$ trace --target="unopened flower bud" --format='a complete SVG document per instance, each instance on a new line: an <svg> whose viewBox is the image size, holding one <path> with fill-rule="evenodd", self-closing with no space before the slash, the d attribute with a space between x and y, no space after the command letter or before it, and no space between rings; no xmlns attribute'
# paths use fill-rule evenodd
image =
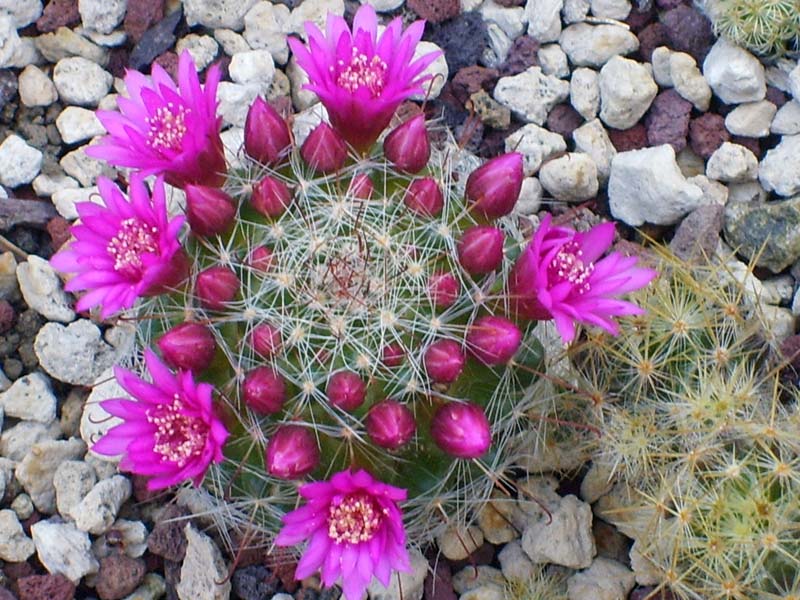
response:
<svg viewBox="0 0 800 600"><path fill-rule="evenodd" d="M366 397L366 385L362 379L355 373L350 371L340 371L333 374L329 379L327 384L326 393L330 404L346 411L353 411L363 404Z"/></svg>
<svg viewBox="0 0 800 600"><path fill-rule="evenodd" d="M195 294L203 307L213 310L222 310L226 304L234 299L239 289L240 283L239 279L231 269L221 266L208 268L197 275L195 286Z"/></svg>
<svg viewBox="0 0 800 600"><path fill-rule="evenodd" d="M214 357L216 345L214 336L210 329L198 323L184 323L171 329L158 339L156 343L165 362L173 368L196 372L202 371L209 367Z"/></svg>
<svg viewBox="0 0 800 600"><path fill-rule="evenodd" d="M459 262L464 269L472 275L482 275L494 271L502 264L503 255L504 233L499 229L492 226L472 226L465 231L458 243L457 250Z"/></svg>
<svg viewBox="0 0 800 600"><path fill-rule="evenodd" d="M423 114L418 114L394 129L387 136L384 142L384 151L386 158L400 170L409 173L417 173L426 166L430 158L431 150L427 131Z"/></svg>
<svg viewBox="0 0 800 600"><path fill-rule="evenodd" d="M284 379L270 367L262 366L249 371L246 375L242 388L242 396L247 406L259 414L273 414L280 411L286 399L286 389Z"/></svg>
<svg viewBox="0 0 800 600"><path fill-rule="evenodd" d="M281 216L292 201L292 193L285 184L272 176L266 175L257 183L253 187L250 201L254 209L265 216L274 218Z"/></svg>
<svg viewBox="0 0 800 600"><path fill-rule="evenodd" d="M448 384L453 382L460 376L465 364L465 356L460 344L453 340L443 339L432 343L426 350L423 357L423 360L426 371L431 380L437 383L444 383Z"/></svg>
<svg viewBox="0 0 800 600"><path fill-rule="evenodd" d="M403 200L405 205L411 210L423 216L436 216L441 212L444 205L444 201L442 192L437 182L431 177L416 179L410 183Z"/></svg>
<svg viewBox="0 0 800 600"><path fill-rule="evenodd" d="M394 342L387 345L382 349L381 355L383 364L388 367L396 367L403 363L405 356L405 351L399 343Z"/></svg>
<svg viewBox="0 0 800 600"><path fill-rule="evenodd" d="M343 166L347 157L347 149L342 139L328 124L323 122L318 125L307 137L301 148L301 156L312 168L323 173L335 172Z"/></svg>
<svg viewBox="0 0 800 600"><path fill-rule="evenodd" d="M248 110L244 132L244 142L245 152L253 159L264 165L272 165L280 159L290 145L291 140L288 126L280 114L261 97L257 97Z"/></svg>
<svg viewBox="0 0 800 600"><path fill-rule="evenodd" d="M266 272L271 268L273 259L273 252L265 246L258 246L252 250L247 259L247 264L257 271Z"/></svg>
<svg viewBox="0 0 800 600"><path fill-rule="evenodd" d="M312 472L319 465L320 454L316 438L313 432L308 428L297 425L280 425L268 442L266 450L266 467L270 474L281 479L290 480L299 479Z"/></svg>
<svg viewBox="0 0 800 600"><path fill-rule="evenodd" d="M471 402L449 402L438 408L431 422L431 434L435 443L446 453L459 458L469 459L481 457L491 447L491 428L483 408Z"/></svg>
<svg viewBox="0 0 800 600"><path fill-rule="evenodd" d="M509 361L519 349L522 337L522 333L514 323L503 317L497 316L483 316L474 321L467 333L467 344L470 351L479 361L489 366L503 364Z"/></svg>
<svg viewBox="0 0 800 600"><path fill-rule="evenodd" d="M349 186L348 195L357 198L367 200L371 198L374 192L374 185L369 176L365 173L357 173L352 179Z"/></svg>
<svg viewBox="0 0 800 600"><path fill-rule="evenodd" d="M208 187L191 184L187 184L184 189L186 196L186 217L193 233L199 236L208 237L222 233L230 227L236 214L236 207L233 199L219 188Z"/></svg>
<svg viewBox="0 0 800 600"><path fill-rule="evenodd" d="M262 323L253 328L250 337L250 342L255 352L264 358L268 358L278 353L282 346L282 340L280 330L269 323Z"/></svg>
<svg viewBox="0 0 800 600"><path fill-rule="evenodd" d="M513 209L518 200L524 175L523 170L523 159L521 153L513 152L492 159L471 173L466 184L466 196L472 204L470 209L485 217L492 219L509 214Z"/></svg>
<svg viewBox="0 0 800 600"><path fill-rule="evenodd" d="M460 293L460 284L458 280L452 273L442 272L432 274L428 282L428 292L431 299L437 307L444 308L451 306L457 299Z"/></svg>
<svg viewBox="0 0 800 600"><path fill-rule="evenodd" d="M415 433L416 425L412 412L408 407L392 399L386 399L372 406L367 415L365 424L368 435L375 444L386 449L395 450L409 442Z"/></svg>

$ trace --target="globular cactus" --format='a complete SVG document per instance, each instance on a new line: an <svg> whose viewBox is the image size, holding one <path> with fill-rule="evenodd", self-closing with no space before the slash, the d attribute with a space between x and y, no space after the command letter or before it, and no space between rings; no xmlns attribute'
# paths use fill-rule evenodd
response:
<svg viewBox="0 0 800 600"><path fill-rule="evenodd" d="M758 54L769 56L777 56L800 49L800 7L796 0L705 0L702 6L713 24L715 33L728 39L732 42L747 48Z"/></svg>
<svg viewBox="0 0 800 600"><path fill-rule="evenodd" d="M642 570L677 597L695 600L710 598L791 598L800 580L800 507L796 500L800 491L800 441L797 435L797 392L782 388L768 330L770 323L760 315L759 305L721 264L698 266L684 264L664 251L656 257L662 274L659 280L636 296L647 314L621 322L622 334L613 338L601 333L590 334L568 352L581 388L592 394L594 416L603 433L598 439L593 461L616 483L611 495L599 501L594 512L618 526L635 540L634 553Z"/></svg>

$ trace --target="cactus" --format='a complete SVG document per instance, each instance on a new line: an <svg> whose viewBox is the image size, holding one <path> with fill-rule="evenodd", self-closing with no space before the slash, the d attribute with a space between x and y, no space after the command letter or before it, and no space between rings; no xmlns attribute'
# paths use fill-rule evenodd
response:
<svg viewBox="0 0 800 600"><path fill-rule="evenodd" d="M568 571L556 567L540 565L534 565L532 574L526 579L511 579L507 581L504 592L504 597L510 600L568 600L566 582Z"/></svg>
<svg viewBox="0 0 800 600"><path fill-rule="evenodd" d="M723 36L734 43L747 48L759 54L769 56L777 56L800 49L800 7L796 0L705 0L704 10L712 22L716 34Z"/></svg>
<svg viewBox="0 0 800 600"><path fill-rule="evenodd" d="M657 253L662 277L636 296L647 315L624 320L619 337L593 332L568 350L581 386L597 399L593 410L604 434L597 440L594 461L616 479L614 492L599 502L595 513L615 524L636 540L635 550L658 574L662 586L680 598L791 598L800 580L800 508L796 500L800 491L800 443L797 437L797 393L782 389L768 332L769 324L760 314L758 302L719 264L700 266L685 265L665 251Z"/></svg>

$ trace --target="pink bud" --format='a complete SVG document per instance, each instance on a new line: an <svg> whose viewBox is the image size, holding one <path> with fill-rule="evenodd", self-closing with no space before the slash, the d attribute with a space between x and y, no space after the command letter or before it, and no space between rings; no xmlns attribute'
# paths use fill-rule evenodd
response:
<svg viewBox="0 0 800 600"><path fill-rule="evenodd" d="M312 168L323 173L335 172L343 166L347 157L347 149L342 139L328 124L323 122L318 125L307 137L301 148L301 156Z"/></svg>
<svg viewBox="0 0 800 600"><path fill-rule="evenodd" d="M374 192L374 186L369 176L364 173L359 173L354 175L350 183L348 194L353 197L366 200L370 199Z"/></svg>
<svg viewBox="0 0 800 600"><path fill-rule="evenodd" d="M420 113L397 127L388 134L384 142L384 151L386 158L400 170L409 173L416 173L426 166L430 158L431 150L424 115Z"/></svg>
<svg viewBox="0 0 800 600"><path fill-rule="evenodd" d="M396 367L403 363L405 356L405 351L399 343L394 342L389 344L382 349L381 355L383 364L388 367Z"/></svg>
<svg viewBox="0 0 800 600"><path fill-rule="evenodd" d="M465 356L460 344L452 340L444 339L432 343L426 350L423 357L425 368L431 380L437 383L452 383L460 376L465 364Z"/></svg>
<svg viewBox="0 0 800 600"><path fill-rule="evenodd" d="M248 257L247 262L253 269L263 272L267 272L271 268L273 257L273 252L265 246L258 246L252 250Z"/></svg>
<svg viewBox="0 0 800 600"><path fill-rule="evenodd" d="M281 479L290 480L301 478L313 471L319 463L320 453L314 433L308 428L297 425L280 425L269 440L266 449L266 467L270 474Z"/></svg>
<svg viewBox="0 0 800 600"><path fill-rule="evenodd" d="M487 365L496 365L503 364L512 358L521 345L522 333L514 323L503 317L497 316L484 316L474 321L467 333L467 344L470 351L478 360Z"/></svg>
<svg viewBox="0 0 800 600"><path fill-rule="evenodd" d="M268 358L278 353L282 346L281 334L279 329L268 323L262 323L253 328L250 338L250 342L255 352L264 358Z"/></svg>
<svg viewBox="0 0 800 600"><path fill-rule="evenodd" d="M242 394L245 404L258 414L273 414L280 411L286 399L286 387L283 379L270 367L262 366L254 369L247 373L242 388Z"/></svg>
<svg viewBox="0 0 800 600"><path fill-rule="evenodd" d="M197 235L206 237L216 235L223 232L230 227L236 214L236 207L233 199L219 188L208 187L191 184L187 184L184 190L186 194L186 216L193 233Z"/></svg>
<svg viewBox="0 0 800 600"><path fill-rule="evenodd" d="M466 196L472 204L472 210L487 218L493 219L509 214L513 209L519 197L523 178L523 159L521 153L513 152L492 159L471 173L466 184Z"/></svg>
<svg viewBox="0 0 800 600"><path fill-rule="evenodd" d="M214 335L208 328L197 323L184 323L171 329L158 339L156 343L165 362L173 368L197 372L202 371L209 367L214 357L216 346Z"/></svg>
<svg viewBox="0 0 800 600"><path fill-rule="evenodd" d="M428 282L428 292L431 299L437 307L445 308L451 306L457 299L460 293L460 284L457 278L453 274L445 272L439 272L432 274Z"/></svg>
<svg viewBox="0 0 800 600"><path fill-rule="evenodd" d="M240 281L234 272L227 267L218 266L208 268L197 275L195 286L195 293L203 307L213 310L222 310L226 304L234 299L240 286Z"/></svg>
<svg viewBox="0 0 800 600"><path fill-rule="evenodd" d="M339 371L331 376L328 381L326 392L330 404L346 411L352 411L358 408L364 401L366 397L366 385L363 381L357 374L350 371Z"/></svg>
<svg viewBox="0 0 800 600"><path fill-rule="evenodd" d="M386 449L395 450L401 447L411 440L416 429L416 424L411 410L406 406L392 399L386 399L372 406L367 414L365 424L368 435L375 444Z"/></svg>
<svg viewBox="0 0 800 600"><path fill-rule="evenodd" d="M245 150L248 155L263 165L272 165L279 160L291 143L289 130L285 121L276 110L260 97L257 97L248 110L245 124L244 139Z"/></svg>
<svg viewBox="0 0 800 600"><path fill-rule="evenodd" d="M267 175L254 185L251 196L250 201L255 210L267 217L279 217L286 209L292 201L292 194L285 184L273 177Z"/></svg>
<svg viewBox="0 0 800 600"><path fill-rule="evenodd" d="M477 458L483 455L491 445L491 428L483 409L476 404L469 402L448 402L437 409L431 422L431 434L436 444L445 452L453 456L466 459Z"/></svg>
<svg viewBox="0 0 800 600"><path fill-rule="evenodd" d="M504 233L499 229L492 226L473 226L466 230L458 243L457 252L461 266L472 275L482 275L496 270L502 264L503 254Z"/></svg>
<svg viewBox="0 0 800 600"><path fill-rule="evenodd" d="M409 185L403 200L405 205L411 210L423 216L437 216L441 211L444 205L444 200L440 187L434 179L429 177L416 179Z"/></svg>

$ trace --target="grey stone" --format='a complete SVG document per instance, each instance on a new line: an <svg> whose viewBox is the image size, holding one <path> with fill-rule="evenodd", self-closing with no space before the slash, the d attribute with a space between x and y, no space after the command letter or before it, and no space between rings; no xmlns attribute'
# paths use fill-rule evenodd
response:
<svg viewBox="0 0 800 600"><path fill-rule="evenodd" d="M216 29L214 32L214 38L222 48L223 52L227 55L231 57L238 53L248 52L252 49L242 35L229 29Z"/></svg>
<svg viewBox="0 0 800 600"><path fill-rule="evenodd" d="M582 22L586 19L590 8L590 0L564 0L564 6L561 13L562 19L565 24L570 24Z"/></svg>
<svg viewBox="0 0 800 600"><path fill-rule="evenodd" d="M765 97L766 91L765 71L763 65L751 54L744 49L728 41L724 37L720 37L711 49L703 62L703 75L715 94L724 102L728 104L737 104L745 102L753 102L761 100Z"/></svg>
<svg viewBox="0 0 800 600"><path fill-rule="evenodd" d="M69 323L74 320L76 315L71 306L71 301L63 290L60 279L47 261L35 255L29 255L28 260L17 265L17 277L20 290L28 306L49 320Z"/></svg>
<svg viewBox="0 0 800 600"><path fill-rule="evenodd" d="M17 32L15 22L11 15L4 12L0 12L0 68L6 68L16 66L16 59L18 55L22 50L22 44Z"/></svg>
<svg viewBox="0 0 800 600"><path fill-rule="evenodd" d="M40 35L35 40L36 47L48 62L55 63L67 57L79 56L101 65L105 65L108 60L108 50L100 47L66 27L60 27L56 32Z"/></svg>
<svg viewBox="0 0 800 600"><path fill-rule="evenodd" d="M35 505L40 512L51 514L56 511L55 492L53 482L54 474L58 467L63 461L76 459L84 454L86 449L84 442L75 438L68 440L48 440L37 443L17 466L15 472L16 478L30 496Z"/></svg>
<svg viewBox="0 0 800 600"><path fill-rule="evenodd" d="M60 97L65 104L73 104L83 106L95 106L109 91L113 82L113 76L96 63L83 57L72 57L60 59L53 70L53 80Z"/></svg>
<svg viewBox="0 0 800 600"><path fill-rule="evenodd" d="M409 553L411 572L393 573L388 588L383 586L377 579L373 578L367 589L369 600L397 600L401 597L405 600L421 600L424 592L424 582L428 572L428 563L424 556L417 550L412 548Z"/></svg>
<svg viewBox="0 0 800 600"><path fill-rule="evenodd" d="M534 177L525 177L522 184L520 194L514 209L515 212L520 215L535 215L538 211L541 204L543 193L542 187L538 179Z"/></svg>
<svg viewBox="0 0 800 600"><path fill-rule="evenodd" d="M618 56L614 56L600 69L599 82L601 106L600 113L600 119L607 125L614 128L623 130L632 127L640 120L652 103L658 91L658 87L646 65Z"/></svg>
<svg viewBox="0 0 800 600"><path fill-rule="evenodd" d="M800 135L785 135L777 146L768 151L759 166L758 178L762 186L768 191L773 191L780 196L791 196L800 192Z"/></svg>
<svg viewBox="0 0 800 600"><path fill-rule="evenodd" d="M537 54L543 74L554 76L562 80L570 75L570 71L567 57L558 44L547 44L539 49Z"/></svg>
<svg viewBox="0 0 800 600"><path fill-rule="evenodd" d="M486 26L486 30L488 38L488 45L484 50L480 59L480 64L490 68L499 68L506 60L513 44L513 42L503 30L500 26L493 22L489 22Z"/></svg>
<svg viewBox="0 0 800 600"><path fill-rule="evenodd" d="M679 95L693 104L695 108L703 112L708 110L712 94L712 90L698 68L695 60L691 55L681 52L671 52L669 56L669 67L672 84Z"/></svg>
<svg viewBox="0 0 800 600"><path fill-rule="evenodd" d="M54 84L48 75L38 67L32 64L25 67L18 77L19 94L22 104L29 107L42 106L48 106L55 102L58 98L58 94Z"/></svg>
<svg viewBox="0 0 800 600"><path fill-rule="evenodd" d="M529 176L536 173L544 161L566 150L566 144L562 136L534 124L528 124L513 133L506 138L505 147L507 152L518 151L523 155L523 164L525 176Z"/></svg>
<svg viewBox="0 0 800 600"><path fill-rule="evenodd" d="M56 119L56 125L63 142L67 144L72 144L90 139L106 133L105 129L95 115L95 112L84 108L73 106L68 106L60 113Z"/></svg>
<svg viewBox="0 0 800 600"><path fill-rule="evenodd" d="M725 117L725 127L731 134L755 138L767 137L770 133L770 126L778 108L772 103L766 100L740 104Z"/></svg>
<svg viewBox="0 0 800 600"><path fill-rule="evenodd" d="M298 34L304 41L306 38L305 23L309 21L317 25L324 32L327 19L329 14L340 16L344 15L344 4L343 0L305 0L292 10L288 24L288 33L293 33Z"/></svg>
<svg viewBox="0 0 800 600"><path fill-rule="evenodd" d="M0 299L12 301L16 300L19 296L18 283L16 272L17 263L13 253L9 251L0 253Z"/></svg>
<svg viewBox="0 0 800 600"><path fill-rule="evenodd" d="M561 33L561 18L560 13L565 0L527 0L525 8L525 13L528 23L528 35L532 37L541 43L546 43L558 40Z"/></svg>
<svg viewBox="0 0 800 600"><path fill-rule="evenodd" d="M16 418L48 424L55 421L56 413L57 399L52 391L49 380L41 373L35 372L17 379L7 391L0 393L0 408L4 409L5 415Z"/></svg>
<svg viewBox="0 0 800 600"><path fill-rule="evenodd" d="M453 590L459 594L465 594L469 592L483 587L497 585L504 586L504 578L502 573L499 569L486 565L473 566L471 565L465 567L453 575L452 582Z"/></svg>
<svg viewBox="0 0 800 600"><path fill-rule="evenodd" d="M39 174L43 159L42 152L26 143L22 138L15 134L10 134L0 145L0 183L6 187L13 188L30 183Z"/></svg>
<svg viewBox="0 0 800 600"><path fill-rule="evenodd" d="M573 107L585 120L590 121L596 117L599 109L600 99L599 79L598 74L595 70L587 68L577 68L572 72L572 76L570 82L570 102Z"/></svg>
<svg viewBox="0 0 800 600"><path fill-rule="evenodd" d="M110 369L100 374L92 387L92 391L84 404L80 425L80 436L90 448L98 440L112 427L122 423L122 420L107 413L100 404L103 400L114 398L130 399L129 395L119 384L114 376L113 371Z"/></svg>
<svg viewBox="0 0 800 600"><path fill-rule="evenodd" d="M56 504L58 511L61 515L75 520L78 515L74 510L94 486L97 480L96 472L92 466L81 460L66 460L61 463L54 472L53 483L56 495Z"/></svg>
<svg viewBox="0 0 800 600"><path fill-rule="evenodd" d="M219 549L211 538L205 534L196 530L191 524L187 524L184 529L187 540L186 554L182 564L179 581L176 587L177 596L181 600L226 600L230 597L231 583L227 577L228 569Z"/></svg>
<svg viewBox="0 0 800 600"><path fill-rule="evenodd" d="M591 11L593 16L601 18L612 19L620 21L624 21L628 16L632 8L630 0L591 0Z"/></svg>
<svg viewBox="0 0 800 600"><path fill-rule="evenodd" d="M20 421L15 425L7 428L0 435L0 455L15 461L22 461L31 450L34 445L46 440L54 440L60 437L60 429L56 423L45 424L33 421Z"/></svg>
<svg viewBox="0 0 800 600"><path fill-rule="evenodd" d="M451 560L464 560L481 546L484 541L483 533L480 528L472 526L467 528L451 526L444 530L437 538L437 544L440 550L445 557Z"/></svg>
<svg viewBox="0 0 800 600"><path fill-rule="evenodd" d="M35 551L35 547L33 541L25 534L17 516L13 510L4 509L0 511L0 560L12 563L17 563L26 561Z"/></svg>
<svg viewBox="0 0 800 600"><path fill-rule="evenodd" d="M637 37L627 29L621 26L608 24L592 25L585 23L577 23L564 29L559 39L559 43L569 58L572 65L578 67L603 67L613 56L627 55L639 49L639 43Z"/></svg>
<svg viewBox="0 0 800 600"><path fill-rule="evenodd" d="M224 28L240 32L244 26L244 18L250 8L255 4L258 0L184 0L183 5L188 26L201 25L211 29Z"/></svg>
<svg viewBox="0 0 800 600"><path fill-rule="evenodd" d="M273 58L269 51L265 49L259 49L246 52L241 52L234 55L229 66L229 71L231 79L236 83L243 84L254 84L259 86L265 91L269 88L274 77L275 69Z"/></svg>
<svg viewBox="0 0 800 600"><path fill-rule="evenodd" d="M415 101L423 101L437 98L440 94L449 77L449 68L443 51L437 44L427 41L422 41L418 43L412 58L412 61L419 59L423 56L434 52L438 53L437 58L422 72L422 76L430 78L423 85L423 92L412 94L409 99Z"/></svg>
<svg viewBox="0 0 800 600"><path fill-rule="evenodd" d="M80 529L94 535L105 533L113 524L122 505L131 496L132 486L130 481L126 476L116 475L110 478L102 480L97 483L73 510L76 526Z"/></svg>
<svg viewBox="0 0 800 600"><path fill-rule="evenodd" d="M595 544L592 532L592 511L590 506L572 495L563 497L559 505L552 512L552 521L542 518L530 524L522 534L522 547L533 563L553 563L577 569L589 567L596 552Z"/></svg>
<svg viewBox="0 0 800 600"><path fill-rule="evenodd" d="M749 260L754 260L756 265L767 268L775 273L780 272L800 259L800 196L778 202L756 203L733 203L726 207L724 223L725 242L737 248L737 252Z"/></svg>
<svg viewBox="0 0 800 600"><path fill-rule="evenodd" d="M278 64L286 64L289 58L289 53L286 33L290 16L290 10L283 4L275 4L265 0L255 4L247 13L244 18L245 29L244 38L252 49L267 49Z"/></svg>
<svg viewBox="0 0 800 600"><path fill-rule="evenodd" d="M709 178L728 183L740 183L755 180L758 174L758 161L754 154L746 147L728 142L724 142L710 157L706 165L706 174Z"/></svg>
<svg viewBox="0 0 800 600"><path fill-rule="evenodd" d="M506 106L519 118L526 122L540 125L544 124L551 109L569 97L569 84L557 77L544 75L540 67L534 66L515 76L500 78L494 89L494 97L497 101Z"/></svg>
<svg viewBox="0 0 800 600"><path fill-rule="evenodd" d="M67 220L73 220L78 218L78 214L75 205L80 202L100 202L99 189L97 186L85 187L79 187L79 183L71 177L65 175L66 181L63 187L52 192L52 201L58 213Z"/></svg>
<svg viewBox="0 0 800 600"><path fill-rule="evenodd" d="M10 504L11 510L15 513L18 519L23 520L28 519L34 512L35 508L29 495L25 493L19 493Z"/></svg>
<svg viewBox="0 0 800 600"><path fill-rule="evenodd" d="M599 187L597 167L591 157L582 153L569 153L565 155L545 162L539 170L539 179L544 189L548 191L555 199L566 202L581 202L596 196Z"/></svg>
<svg viewBox="0 0 800 600"><path fill-rule="evenodd" d="M157 600L165 595L166 591L166 583L163 577L155 573L148 573L144 578L143 583L132 593L122 600Z"/></svg>
<svg viewBox="0 0 800 600"><path fill-rule="evenodd" d="M657 224L673 224L703 203L704 193L698 186L687 182L677 165L674 149L668 143L660 146L618 153L612 160L608 186L609 204L613 216L632 226L639 226L646 222Z"/></svg>
<svg viewBox="0 0 800 600"><path fill-rule="evenodd" d="M632 571L618 562L607 558L597 557L588 569L572 575L567 581L567 587L569 600L625 600L635 584L635 579Z"/></svg>
<svg viewBox="0 0 800 600"><path fill-rule="evenodd" d="M586 153L594 162L597 168L597 175L600 182L605 184L610 174L612 161L617 152L606 131L599 119L593 119L573 131L572 135L576 151Z"/></svg>
<svg viewBox="0 0 800 600"><path fill-rule="evenodd" d="M88 534L78 530L73 523L61 523L55 520L36 522L31 528L31 532L39 560L49 573L61 573L75 583L79 582L84 576L98 571L99 565L91 552L91 547Z"/></svg>
<svg viewBox="0 0 800 600"><path fill-rule="evenodd" d="M514 526L514 513L519 510L514 499L493 494L492 499L486 502L477 513L477 524L483 534L485 540L493 544L504 544L519 537L519 533Z"/></svg>
<svg viewBox="0 0 800 600"><path fill-rule="evenodd" d="M189 52L198 71L201 71L211 64L215 58L219 50L219 45L213 37L206 35L189 34L177 41L176 48L176 53L181 54L185 51Z"/></svg>
<svg viewBox="0 0 800 600"><path fill-rule="evenodd" d="M37 196L42 197L52 197L56 192L68 189L75 189L79 188L78 182L74 179L62 173L42 173L35 178L32 183L33 189ZM77 218L77 215L72 218Z"/></svg>
<svg viewBox="0 0 800 600"><path fill-rule="evenodd" d="M594 503L597 499L609 492L613 485L615 477L613 468L611 466L598 461L593 461L589 469L584 476L581 482L580 491L580 496L582 500L590 504Z"/></svg>
<svg viewBox="0 0 800 600"><path fill-rule="evenodd" d="M781 135L791 135L800 134L800 101L792 100L783 105L776 113L770 126L771 133Z"/></svg>
<svg viewBox="0 0 800 600"><path fill-rule="evenodd" d="M264 90L261 85L253 84L245 84L245 85L223 81L219 83L217 95L219 104L217 114L221 116L224 122L239 127L243 127L245 123L248 110L255 98L262 94Z"/></svg>
<svg viewBox="0 0 800 600"><path fill-rule="evenodd" d="M491 0L485 0L481 6L480 11L485 21L494 23L499 26L508 37L513 40L522 35L525 31L525 26L527 22L527 16L523 7L505 7Z"/></svg>
<svg viewBox="0 0 800 600"><path fill-rule="evenodd" d="M708 261L714 254L720 240L719 234L722 228L724 212L724 206L711 204L697 208L685 217L677 228L669 245L670 250L681 259L689 261Z"/></svg>
<svg viewBox="0 0 800 600"><path fill-rule="evenodd" d="M34 22L41 16L43 9L43 5L41 0L0 0L0 10L4 11L10 14L16 29L21 29Z"/></svg>
<svg viewBox="0 0 800 600"><path fill-rule="evenodd" d="M127 0L78 0L78 7L83 26L88 29L104 34L110 34L122 21L125 15L127 7Z"/></svg>
<svg viewBox="0 0 800 600"><path fill-rule="evenodd" d="M536 573L538 569L523 550L520 541L514 540L505 545L498 554L497 558L501 566L503 576L509 581L527 581Z"/></svg>

